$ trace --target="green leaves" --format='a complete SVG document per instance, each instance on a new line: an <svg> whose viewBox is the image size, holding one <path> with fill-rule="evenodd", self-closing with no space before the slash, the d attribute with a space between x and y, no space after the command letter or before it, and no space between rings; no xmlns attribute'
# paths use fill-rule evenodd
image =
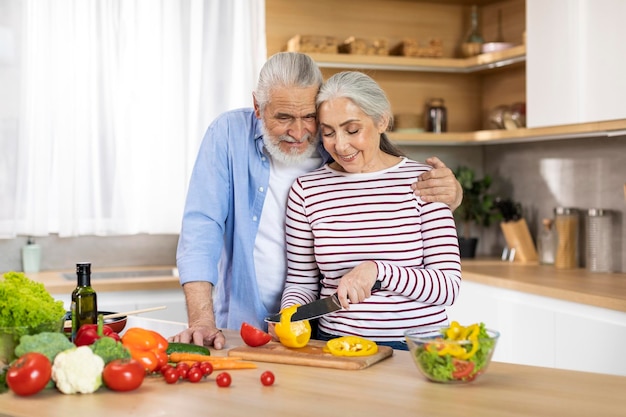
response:
<svg viewBox="0 0 626 417"><path fill-rule="evenodd" d="M454 212L455 219L463 225L463 235L467 238L471 237L471 224L473 223L478 226L489 227L491 223L499 220L501 216L495 205L495 196L488 191L492 183L492 179L489 175L485 175L482 179L477 179L474 170L468 167L461 166L455 171L455 175L463 190L463 200L461 204Z"/></svg>

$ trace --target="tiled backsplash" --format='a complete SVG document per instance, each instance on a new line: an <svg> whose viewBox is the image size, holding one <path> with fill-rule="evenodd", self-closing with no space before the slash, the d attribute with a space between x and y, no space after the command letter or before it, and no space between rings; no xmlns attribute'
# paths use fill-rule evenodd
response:
<svg viewBox="0 0 626 417"><path fill-rule="evenodd" d="M624 194L624 185L626 181L626 135L607 138L584 138L497 145L453 147L404 147L405 151L418 161L437 154L451 169L461 164L476 167L479 174L488 173L495 179L491 191L503 197L510 197L522 204L531 234L536 238L542 218L552 218L554 208L560 205L582 209L599 208L611 210L613 217L613 263L615 271L626 272L626 227L623 222L626 209L626 200ZM499 227L493 226L481 233L478 249L478 255L500 255L505 243ZM581 225L585 224L581 217Z"/></svg>
<svg viewBox="0 0 626 417"><path fill-rule="evenodd" d="M437 155L452 169L461 164L477 167L478 173L489 172L494 178L493 191L504 197L510 197L522 204L531 233L535 239L542 217L552 217L554 206L565 206L583 209L600 208L613 210L613 258L615 271L626 272L626 229L624 222L626 203L623 188L626 181L626 136L607 138L569 139L526 143L480 146L404 147L405 152L414 159L423 160L428 156ZM73 269L77 261L90 260L96 269L98 265L110 267L121 266L174 265L178 235L139 235L137 236L61 238L53 236L36 240L42 247L42 269ZM21 270L21 248L26 242L26 237L8 240L0 240L0 271ZM482 232L478 250L479 255L499 256L504 245L504 239L499 227L495 225Z"/></svg>
<svg viewBox="0 0 626 417"><path fill-rule="evenodd" d="M98 237L91 236L72 238L61 238L54 236L35 239L41 247L41 270L73 270L77 262L88 261L92 263L92 270L96 271L101 267L175 265L175 257L178 235L136 235L132 236ZM5 272L11 270L22 271L21 249L26 243L26 237L21 237L16 239L6 240L0 240L0 272Z"/></svg>

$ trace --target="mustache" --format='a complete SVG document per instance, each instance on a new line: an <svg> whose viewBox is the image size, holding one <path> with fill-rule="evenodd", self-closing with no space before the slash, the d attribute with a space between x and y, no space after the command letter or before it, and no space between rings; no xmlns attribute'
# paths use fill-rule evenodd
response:
<svg viewBox="0 0 626 417"><path fill-rule="evenodd" d="M289 135L280 135L278 139L282 142L295 143L310 142L312 136L310 133L306 133L301 139L297 139Z"/></svg>

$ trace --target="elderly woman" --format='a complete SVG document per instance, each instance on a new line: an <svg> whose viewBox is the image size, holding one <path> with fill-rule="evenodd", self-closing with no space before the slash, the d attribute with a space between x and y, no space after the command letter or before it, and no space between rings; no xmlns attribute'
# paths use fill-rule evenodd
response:
<svg viewBox="0 0 626 417"><path fill-rule="evenodd" d="M459 293L461 274L456 228L450 208L443 203L426 203L412 193L410 184L431 166L408 159L390 142L385 133L392 123L391 106L384 92L374 80L361 72L342 72L331 77L322 86L316 100L321 135L324 147L333 158L332 162L297 179L290 189L286 215L286 242L288 274L281 302L282 308L297 304L304 304L337 293L344 309L320 318L317 338L323 340L344 335L356 335L399 349L406 349L403 333L406 329L435 324L446 324L448 320L445 307L453 304ZM371 291L376 281L380 282L380 290Z"/></svg>

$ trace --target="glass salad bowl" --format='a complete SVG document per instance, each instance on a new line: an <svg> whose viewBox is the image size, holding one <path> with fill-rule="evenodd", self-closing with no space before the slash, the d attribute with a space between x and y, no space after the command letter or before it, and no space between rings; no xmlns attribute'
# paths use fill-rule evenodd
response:
<svg viewBox="0 0 626 417"><path fill-rule="evenodd" d="M462 326L453 321L450 326L430 326L407 330L405 336L412 357L420 373L430 381L442 383L467 383L473 381L486 372L496 346L500 333L494 330L486 329L483 323Z"/></svg>

